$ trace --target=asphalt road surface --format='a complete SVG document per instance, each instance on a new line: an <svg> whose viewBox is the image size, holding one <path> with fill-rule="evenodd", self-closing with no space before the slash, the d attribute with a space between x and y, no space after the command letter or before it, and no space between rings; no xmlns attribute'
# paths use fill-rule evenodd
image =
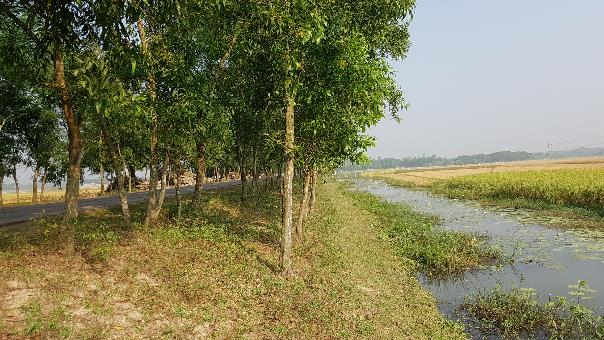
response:
<svg viewBox="0 0 604 340"><path fill-rule="evenodd" d="M35 204L0 208L0 226L2 226L29 221L43 215L47 216L52 215L62 215L64 211L64 202L51 203ZM117 196L107 196L91 198L84 198L79 200L79 207L80 211L84 211L88 209L94 209L105 208L119 205L119 197ZM231 187L240 184L239 180L217 183L208 183L203 186L204 190L213 190ZM148 193L147 191L128 193L129 203L134 203L146 201ZM195 190L193 186L181 187L182 194L192 193ZM166 197L174 196L176 191L172 188L166 189Z"/></svg>

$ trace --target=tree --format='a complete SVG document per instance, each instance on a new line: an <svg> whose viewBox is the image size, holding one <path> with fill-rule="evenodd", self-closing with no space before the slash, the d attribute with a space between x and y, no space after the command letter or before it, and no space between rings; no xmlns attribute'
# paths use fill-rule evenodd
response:
<svg viewBox="0 0 604 340"><path fill-rule="evenodd" d="M118 126L127 125L128 116L130 112L129 105L133 105L133 99L129 96L121 82L112 71L106 61L107 56L98 49L93 49L91 54L85 56L80 60L81 67L76 71L82 80L79 84L79 90L87 94L81 97L88 99L88 105L81 103L82 110L88 113L89 119L96 128L92 134L94 136L101 135L105 145L100 145L98 153L102 154L105 150L109 156L110 167L117 179L117 187L124 221L131 222L124 172L125 163L120 146L120 132Z"/></svg>
<svg viewBox="0 0 604 340"><path fill-rule="evenodd" d="M33 169L32 188L32 202L39 202L38 189L38 183L44 169L48 168L56 151L59 146L59 129L57 116L55 112L49 108L37 107L28 114L30 115L25 115L19 119L21 128L20 132L23 136L23 140L25 144L25 153L27 157L25 164Z"/></svg>
<svg viewBox="0 0 604 340"><path fill-rule="evenodd" d="M274 85L274 93L277 97L276 103L282 107L283 150L282 215L281 260L282 269L285 275L290 275L292 270L292 229L294 158L294 119L297 96L300 85L299 76L304 64L304 56L306 45L319 43L322 37L325 21L319 4L312 1L287 0L268 3L256 3L254 8L251 12L246 39L255 56L255 60L265 62L262 67L272 68L269 72L265 72ZM261 67L257 62L256 67Z"/></svg>
<svg viewBox="0 0 604 340"><path fill-rule="evenodd" d="M162 82L161 75L169 77L176 63L172 57L178 58L169 49L169 25L164 25L169 22L173 25L179 25L178 7L168 2L159 2L157 3L146 3L136 7L136 25L140 42L140 47L143 58L143 67L146 73L147 112L149 123L149 165L150 179L145 228L155 224L160 214L165 193L165 185L168 168L168 149L166 145L160 145L160 132L168 126L159 126L166 121L160 121L163 117L169 122L169 116L162 117L161 113L168 108L170 99L174 90ZM156 190L160 172L162 177L160 191ZM163 164L160 169L160 151L164 154Z"/></svg>
<svg viewBox="0 0 604 340"><path fill-rule="evenodd" d="M347 160L357 161L362 159L365 151L374 141L363 132L384 117L387 107L396 119L398 111L406 105L383 56L403 57L408 47L407 19L413 6L412 2L385 2L346 3L326 9L329 13L324 35L320 44L310 45L305 54L307 61L301 80L303 86L299 102L299 116L301 121L297 128L299 151L298 162L304 171L303 197L297 222L297 231L301 232L304 219L315 203L318 169L332 170Z"/></svg>
<svg viewBox="0 0 604 340"><path fill-rule="evenodd" d="M237 18L230 41L237 41L228 51L229 60L225 65L225 105L230 111L242 182L245 186L248 168L256 169L259 150L267 150L273 160L283 160L281 261L284 274L292 273L292 194L295 159L305 170L307 187L317 182L311 178L318 168L333 168L348 158L357 159L373 141L364 135L365 129L379 120L385 113L385 101L395 113L404 101L394 83L384 57L402 58L408 47L407 24L413 5L412 1L381 2L377 1L363 2L347 1L334 3L306 0L284 0L268 2L239 2L229 5L229 13ZM308 188L303 206L309 205L314 191ZM271 143L281 149L282 157L271 153L274 148ZM296 131L303 137L302 142L295 142ZM295 124L296 115L300 123Z"/></svg>
<svg viewBox="0 0 604 340"><path fill-rule="evenodd" d="M345 162L363 159L365 150L374 142L365 131L389 113L396 119L399 110L406 105L386 60L404 57L409 45L408 25L414 4L413 0L327 2L318 0L232 1L192 1L187 0L155 1L0 1L0 24L8 29L0 34L0 45L7 46L0 65L20 62L18 56L24 56L35 77L19 83L20 76L8 67L2 69L8 84L25 94L23 103L0 103L7 107L28 107L30 117L61 110L66 129L57 128L58 141L66 140L65 157L61 157L62 141L48 153L40 152L46 143L38 132L29 133L15 128L16 119L0 119L0 136L6 145L0 154L28 156L36 174L44 168L44 181L59 182L62 174L67 172L66 219L77 217L77 199L83 155L87 152L85 167L102 174L107 168L116 175L124 219L130 220L126 189L131 190L136 171L148 167L150 175L145 228L158 222L168 181L176 183L178 216L181 210L180 176L186 168L196 172L194 201L199 201L206 175L218 177L238 168L242 183L242 201L249 192L248 177L253 192L257 194L262 171L273 183L273 173L281 180L282 206L281 265L285 276L292 273L293 184L296 171L303 176L303 196L295 228L299 234L314 205L319 174L336 168ZM26 151L15 153L16 138L28 141ZM4 172L10 172L12 163L3 155ZM50 131L51 125L40 123L39 131ZM44 95L49 89L54 93L54 100Z"/></svg>
<svg viewBox="0 0 604 340"><path fill-rule="evenodd" d="M5 177L12 175L15 164L18 159L18 155L14 155L20 143L18 139L19 136L17 132L16 119L23 114L23 109L26 105L26 100L19 88L2 77L0 80L0 110L3 114L1 120L2 129L0 129L0 204L3 204L3 197L2 186Z"/></svg>
<svg viewBox="0 0 604 340"><path fill-rule="evenodd" d="M26 37L27 46L31 49L30 55L36 56L39 64L52 67L52 79L41 79L44 83L54 90L63 113L63 118L67 127L69 161L65 199L65 220L77 219L81 164L83 145L81 131L84 117L77 112L69 83L71 80L66 69L71 62L72 54L85 49L94 41L105 48L109 48L115 43L121 43L121 37L126 31L121 19L123 18L124 4L120 2L70 1L59 0L45 1L9 1L3 0L0 4L0 11L2 15L2 22L12 24L7 28L11 31ZM43 77L48 78L48 74L43 73ZM52 60L51 66L46 62Z"/></svg>

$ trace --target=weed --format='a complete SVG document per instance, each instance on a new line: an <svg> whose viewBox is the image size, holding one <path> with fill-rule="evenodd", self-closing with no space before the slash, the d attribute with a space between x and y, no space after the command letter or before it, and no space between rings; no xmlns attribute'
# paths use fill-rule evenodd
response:
<svg viewBox="0 0 604 340"><path fill-rule="evenodd" d="M595 316L593 312L579 302L570 304L565 297L550 298L548 302L544 303L540 302L537 295L533 289L514 288L506 292L499 286L492 291L479 294L472 298L467 298L459 309L475 320L476 326L484 332L490 334L501 334L507 337L517 337L521 336L559 338L601 339L604 335L604 321L602 317ZM584 292L589 289L585 283L579 282L575 290Z"/></svg>
<svg viewBox="0 0 604 340"><path fill-rule="evenodd" d="M63 324L62 320L66 319L65 310L61 307L57 307L44 314L40 301L33 301L22 308L25 315L25 326L22 333L27 336L32 336L38 334L44 334L48 336L63 338L68 338L71 334L71 328Z"/></svg>
<svg viewBox="0 0 604 340"><path fill-rule="evenodd" d="M407 206L388 202L368 193L348 191L347 195L355 199L361 208L377 216L379 223L377 227L382 229L398 250L401 255L414 261L418 270L436 276L461 273L465 270L476 267L482 264L493 262L500 258L500 252L485 245L485 236L469 233L440 230L433 227L438 222L437 218L416 212Z"/></svg>
<svg viewBox="0 0 604 340"><path fill-rule="evenodd" d="M601 178L604 173L604 169L573 169L514 171L488 173L466 174L458 169L443 169L441 177L421 177L425 173L438 172L426 170L409 172L403 172L404 176L400 176L395 173L380 172L363 174L366 177L378 179L390 185L428 191L451 198L477 200L481 205L526 210L539 219L550 219L550 224L560 227L604 229L604 209L601 203L604 198L604 183Z"/></svg>
<svg viewBox="0 0 604 340"><path fill-rule="evenodd" d="M106 262L112 249L117 243L119 239L118 232L109 224L103 221L99 221L98 223L80 225L80 226L76 235L76 241L83 256L93 263L102 262Z"/></svg>

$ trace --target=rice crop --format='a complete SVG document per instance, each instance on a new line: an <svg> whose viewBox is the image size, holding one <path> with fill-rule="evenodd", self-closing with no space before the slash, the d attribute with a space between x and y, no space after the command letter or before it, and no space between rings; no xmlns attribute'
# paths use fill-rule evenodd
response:
<svg viewBox="0 0 604 340"><path fill-rule="evenodd" d="M486 173L452 178L436 182L432 186L435 191L445 193L450 196L470 198L519 199L535 200L553 204L577 207L600 211L604 210L604 169L558 169L556 170L542 170Z"/></svg>

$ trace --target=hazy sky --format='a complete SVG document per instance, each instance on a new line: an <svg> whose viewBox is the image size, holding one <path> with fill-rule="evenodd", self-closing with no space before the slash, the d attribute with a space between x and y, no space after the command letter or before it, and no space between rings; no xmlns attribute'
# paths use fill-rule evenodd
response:
<svg viewBox="0 0 604 340"><path fill-rule="evenodd" d="M439 0L419 0L411 26L412 46L407 59L393 64L397 74L397 80L411 106L410 110L402 112L403 122L399 125L387 118L369 132L377 138L377 147L369 151L371 156L398 157L431 154L448 156L504 150L542 151L546 149L548 140L552 143L552 149L564 149L577 146L604 146L604 0L522 0L500 1L468 0L445 1Z"/></svg>

